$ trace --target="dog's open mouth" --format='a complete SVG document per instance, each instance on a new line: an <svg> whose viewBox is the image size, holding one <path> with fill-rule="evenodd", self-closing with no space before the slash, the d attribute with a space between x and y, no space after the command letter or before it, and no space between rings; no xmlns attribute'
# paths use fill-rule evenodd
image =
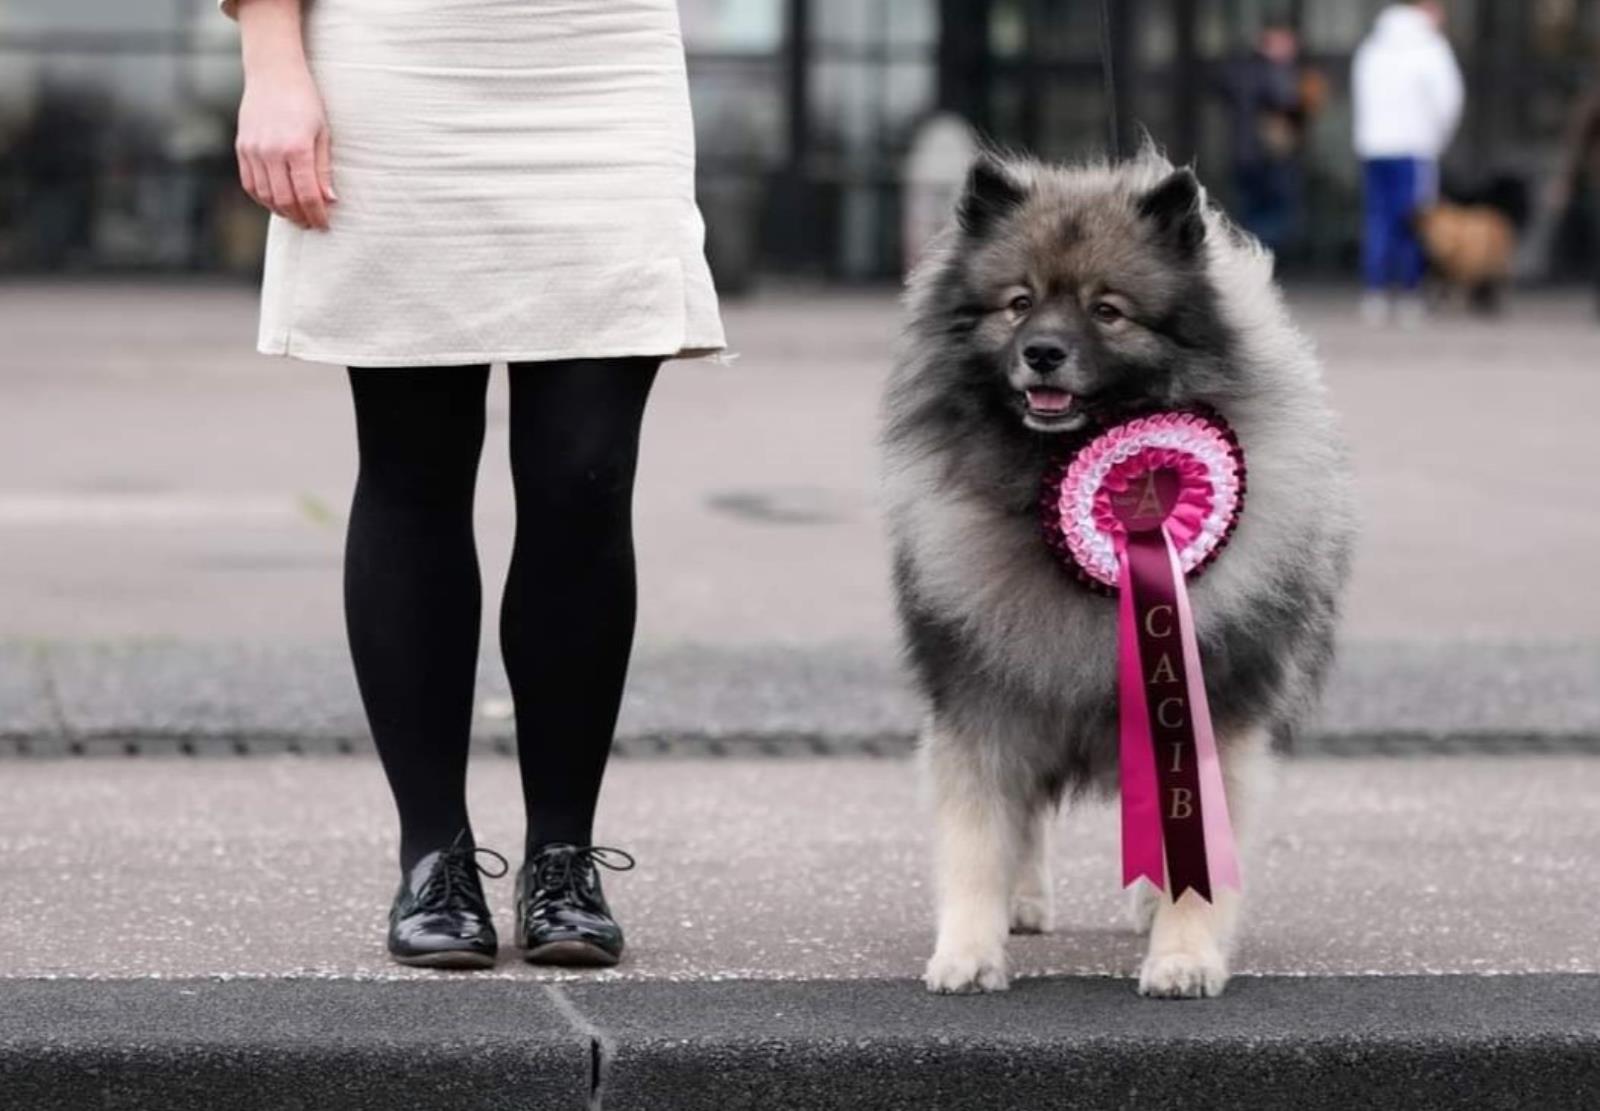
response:
<svg viewBox="0 0 1600 1111"><path fill-rule="evenodd" d="M1075 406L1074 394L1062 389L1045 386L1035 386L1024 389L1025 422L1033 428L1044 431L1054 431L1076 426L1083 418L1082 410Z"/></svg>

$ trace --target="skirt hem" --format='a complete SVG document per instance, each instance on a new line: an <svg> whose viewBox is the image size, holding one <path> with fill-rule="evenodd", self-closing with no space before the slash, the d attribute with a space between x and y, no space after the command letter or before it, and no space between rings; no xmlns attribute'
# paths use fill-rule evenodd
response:
<svg viewBox="0 0 1600 1111"><path fill-rule="evenodd" d="M647 344L632 344L601 348L590 347L529 352L450 352L385 356L366 354L341 354L309 348L280 339L276 342L259 342L255 350L264 355L285 357L313 363L362 368L404 368L413 367L545 362L566 360L656 357L668 360L725 357L726 344L722 342L708 343L685 342L673 351L664 351Z"/></svg>

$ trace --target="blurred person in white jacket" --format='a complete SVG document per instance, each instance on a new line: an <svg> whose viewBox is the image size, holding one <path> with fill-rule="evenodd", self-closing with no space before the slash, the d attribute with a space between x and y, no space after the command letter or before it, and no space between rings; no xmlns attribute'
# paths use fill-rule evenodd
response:
<svg viewBox="0 0 1600 1111"><path fill-rule="evenodd" d="M1385 321L1396 303L1403 320L1414 321L1422 310L1418 292L1424 272L1424 255L1413 224L1417 209L1437 199L1438 159L1454 135L1461 117L1464 95L1461 73L1443 30L1446 12L1440 0L1416 0L1385 7L1354 56L1352 77L1355 151L1363 163L1365 205L1363 267L1366 290L1362 312L1371 322Z"/></svg>

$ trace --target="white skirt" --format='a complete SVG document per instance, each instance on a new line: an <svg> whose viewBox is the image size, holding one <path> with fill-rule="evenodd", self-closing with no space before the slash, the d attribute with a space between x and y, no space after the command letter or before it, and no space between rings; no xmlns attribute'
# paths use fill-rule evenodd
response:
<svg viewBox="0 0 1600 1111"><path fill-rule="evenodd" d="M261 304L259 351L345 366L402 366L634 356L692 356L720 351L724 343L694 192L694 143L682 44L674 0L306 0L305 37L308 58L328 113L336 203L329 232L303 230L275 215L270 222Z"/></svg>

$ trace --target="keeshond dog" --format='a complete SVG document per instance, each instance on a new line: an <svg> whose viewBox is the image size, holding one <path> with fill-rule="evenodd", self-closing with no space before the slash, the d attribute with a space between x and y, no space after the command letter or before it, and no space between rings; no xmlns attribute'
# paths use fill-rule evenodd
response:
<svg viewBox="0 0 1600 1111"><path fill-rule="evenodd" d="M1292 323L1272 278L1272 256L1210 204L1195 176L1148 148L1127 162L1063 167L988 152L971 168L953 225L935 240L907 284L908 325L883 403L886 507L906 655L930 710L921 746L936 819L937 943L924 980L937 993L1005 989L1007 934L1048 930L1052 922L1048 824L1061 798L1115 790L1117 771L1117 602L1080 586L1043 540L1038 510L1043 472L1060 449L1104 423L1151 410L1207 404L1226 417L1243 446L1249 478L1248 502L1227 550L1189 586L1229 804L1236 828L1247 824L1263 757L1312 707L1331 657L1339 597L1347 576L1354 521L1344 451L1312 348ZM1223 991L1239 900L1227 889L1207 903L1190 891L1178 903L1142 884L1130 902L1136 926L1150 933L1138 990L1157 997L1207 997Z"/></svg>

